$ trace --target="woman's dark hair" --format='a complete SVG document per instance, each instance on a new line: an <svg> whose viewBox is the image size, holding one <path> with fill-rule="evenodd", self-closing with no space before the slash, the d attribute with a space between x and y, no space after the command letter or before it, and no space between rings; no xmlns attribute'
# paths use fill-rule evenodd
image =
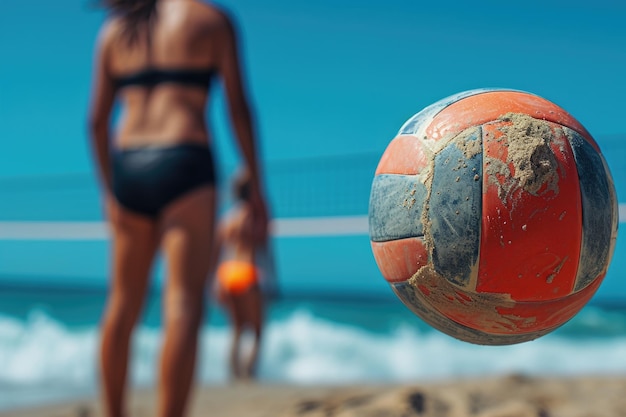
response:
<svg viewBox="0 0 626 417"><path fill-rule="evenodd" d="M137 39L140 28L146 27L150 24L156 13L156 5L158 0L100 0L100 4L109 10L113 15L121 17L124 22L124 27L123 34L130 43L134 43Z"/></svg>

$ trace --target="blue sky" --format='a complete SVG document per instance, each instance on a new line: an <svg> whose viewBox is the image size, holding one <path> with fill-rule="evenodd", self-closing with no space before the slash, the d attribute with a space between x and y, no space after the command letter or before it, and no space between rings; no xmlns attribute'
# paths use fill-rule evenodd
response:
<svg viewBox="0 0 626 417"><path fill-rule="evenodd" d="M262 153L266 161L316 155L340 155L362 152L381 152L402 123L418 110L447 95L477 87L505 87L531 91L555 102L577 117L596 137L626 132L623 123L626 64L626 6L622 1L472 2L457 1L429 2L397 0L382 2L345 0L307 2L280 0L232 0L219 2L230 9L240 24L242 52L258 123ZM0 177L57 173L92 172L85 126L94 41L104 13L84 1L63 1L35 0L6 2L0 15L0 137L2 141ZM220 97L217 93L211 115L220 156L231 162L235 154Z"/></svg>

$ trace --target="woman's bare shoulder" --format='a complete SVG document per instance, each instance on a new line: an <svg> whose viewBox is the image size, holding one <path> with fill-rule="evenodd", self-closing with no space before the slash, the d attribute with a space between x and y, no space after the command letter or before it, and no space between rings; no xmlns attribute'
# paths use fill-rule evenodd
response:
<svg viewBox="0 0 626 417"><path fill-rule="evenodd" d="M109 45L115 41L123 30L123 23L120 17L115 16L111 16L104 21L101 26L98 35L98 42L101 47L105 47Z"/></svg>
<svg viewBox="0 0 626 417"><path fill-rule="evenodd" d="M207 3L201 0L194 0L193 2L194 12L198 18L202 19L207 24L211 25L217 29L220 28L224 30L229 30L233 25L233 18L230 12L225 7Z"/></svg>

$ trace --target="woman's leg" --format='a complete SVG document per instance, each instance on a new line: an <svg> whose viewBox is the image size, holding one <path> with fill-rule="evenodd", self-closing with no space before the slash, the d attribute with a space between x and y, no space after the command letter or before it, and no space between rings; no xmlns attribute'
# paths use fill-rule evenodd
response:
<svg viewBox="0 0 626 417"><path fill-rule="evenodd" d="M263 295L258 285L256 285L250 289L247 295L248 300L246 305L247 309L247 321L253 333L253 345L249 356L248 356L244 370L245 374L245 378L250 379L256 378L257 366L262 336L264 316L263 305Z"/></svg>
<svg viewBox="0 0 626 417"><path fill-rule="evenodd" d="M228 294L228 310L230 315L232 326L232 337L230 353L230 363L231 377L237 380L245 379L252 379L256 377L256 369L259 353L262 333L263 319L262 296L259 287L256 285L242 294ZM246 330L250 330L253 334L253 344L248 356L242 360L241 355L241 348L243 335Z"/></svg>
<svg viewBox="0 0 626 417"><path fill-rule="evenodd" d="M229 360L231 378L238 380L243 377L240 361L240 353L241 339L245 324L242 309L245 305L241 295L233 294L230 293L226 295L228 302L228 311L231 320L232 332Z"/></svg>
<svg viewBox="0 0 626 417"><path fill-rule="evenodd" d="M131 334L142 309L152 262L158 243L155 223L146 218L126 211L113 202L109 202L112 239L112 262L110 290L102 325L100 359L105 415L109 417L120 417L124 415L124 403Z"/></svg>
<svg viewBox="0 0 626 417"><path fill-rule="evenodd" d="M198 331L202 320L207 278L212 267L211 256L215 224L215 188L205 187L188 194L172 203L163 213L161 222L162 230L162 246L167 262L167 280L164 298L164 343L161 355L159 389L159 402L157 416L162 417L180 417L184 415L195 370Z"/></svg>

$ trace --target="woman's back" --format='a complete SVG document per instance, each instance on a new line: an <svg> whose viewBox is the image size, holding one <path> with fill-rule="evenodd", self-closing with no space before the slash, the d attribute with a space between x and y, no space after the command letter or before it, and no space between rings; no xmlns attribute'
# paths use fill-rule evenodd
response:
<svg viewBox="0 0 626 417"><path fill-rule="evenodd" d="M124 105L124 113L119 125L116 139L118 147L124 148L145 145L168 145L184 142L206 143L209 138L205 120L205 112L209 84L219 68L221 38L223 33L229 30L229 23L225 15L214 8L193 0L167 0L158 2L150 23L136 27L135 38L130 38L131 34L123 19L118 17L111 19L104 32L103 46L109 53L105 55L110 73Z"/></svg>

